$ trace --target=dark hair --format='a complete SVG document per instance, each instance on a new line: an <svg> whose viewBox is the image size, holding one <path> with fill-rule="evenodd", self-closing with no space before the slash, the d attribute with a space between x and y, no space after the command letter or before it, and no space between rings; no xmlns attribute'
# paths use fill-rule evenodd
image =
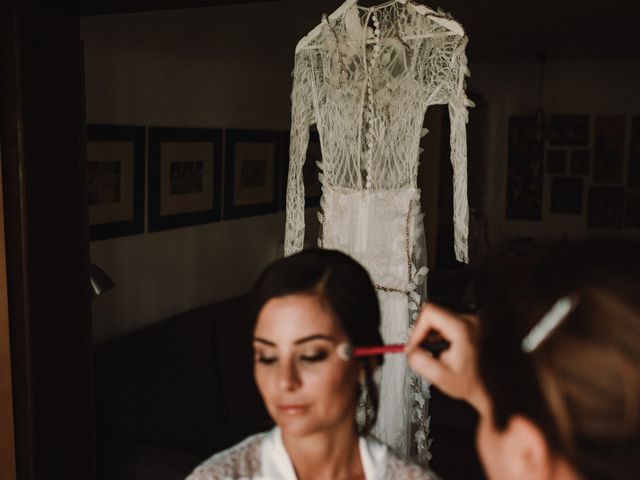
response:
<svg viewBox="0 0 640 480"><path fill-rule="evenodd" d="M540 428L552 452L569 461L582 477L615 480L636 479L640 470L640 242L600 240L575 244L562 244L551 248L535 267L526 273L505 276L480 312L479 372L492 403L495 427L503 431L512 415L519 414L526 416ZM577 297L577 305L554 331L530 354L522 350L521 341L558 299L569 294Z"/></svg>
<svg viewBox="0 0 640 480"><path fill-rule="evenodd" d="M261 308L271 299L296 294L317 296L329 309L338 321L352 345L378 345L383 343L379 330L380 324L380 311L376 291L366 270L357 262L347 255L338 251L325 249L308 249L274 262L259 277L252 292L251 301L253 317L256 321ZM375 422L378 408L378 394L376 385L373 379L373 373L376 366L382 364L382 357L378 357L376 365L369 361L363 361L367 393L370 400L372 413L361 427L361 433L368 433Z"/></svg>

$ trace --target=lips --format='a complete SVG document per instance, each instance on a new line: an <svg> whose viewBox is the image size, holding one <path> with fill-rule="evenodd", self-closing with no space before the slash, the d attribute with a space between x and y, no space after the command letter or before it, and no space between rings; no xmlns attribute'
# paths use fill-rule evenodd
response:
<svg viewBox="0 0 640 480"><path fill-rule="evenodd" d="M277 410L286 415L300 415L305 413L309 409L308 405L302 404L279 404Z"/></svg>

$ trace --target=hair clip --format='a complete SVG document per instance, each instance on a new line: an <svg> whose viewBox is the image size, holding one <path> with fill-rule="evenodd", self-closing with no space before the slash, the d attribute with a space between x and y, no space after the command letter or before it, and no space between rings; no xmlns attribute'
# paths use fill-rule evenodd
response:
<svg viewBox="0 0 640 480"><path fill-rule="evenodd" d="M534 327L530 331L524 338L521 343L522 350L526 353L530 353L537 349L541 343L551 335L567 317L570 312L575 308L578 302L576 297L572 295L568 295L562 297L556 301L553 305Z"/></svg>

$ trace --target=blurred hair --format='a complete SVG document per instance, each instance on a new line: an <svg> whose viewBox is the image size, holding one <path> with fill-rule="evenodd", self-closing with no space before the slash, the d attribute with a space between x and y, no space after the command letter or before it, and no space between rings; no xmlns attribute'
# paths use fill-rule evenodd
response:
<svg viewBox="0 0 640 480"><path fill-rule="evenodd" d="M638 478L640 470L640 243L620 240L601 240L574 244L555 245L529 272L505 276L480 310L479 373L492 402L495 426L502 431L513 414L522 414L534 422L542 431L552 451L570 462L583 478L621 480ZM573 294L578 298L577 306L537 349L527 354L521 350L521 340L561 296Z"/></svg>
<svg viewBox="0 0 640 480"><path fill-rule="evenodd" d="M259 277L253 290L251 300L253 317L255 321L264 305L271 299L291 295L308 295L316 297L328 308L340 325L352 345L379 345L383 343L379 330L380 324L380 313L378 299L375 289L367 272L360 264L347 255L338 251L325 249L309 249L279 260L270 265ZM361 360L364 368L367 393L371 402L371 415L367 417L361 428L361 433L367 434L375 422L378 408L378 390L373 378L374 368L383 362L381 355L375 364L367 359Z"/></svg>

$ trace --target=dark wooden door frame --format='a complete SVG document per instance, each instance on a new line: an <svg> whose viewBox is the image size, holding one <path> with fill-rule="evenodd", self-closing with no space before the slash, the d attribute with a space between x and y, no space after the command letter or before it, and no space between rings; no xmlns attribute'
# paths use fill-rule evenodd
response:
<svg viewBox="0 0 640 480"><path fill-rule="evenodd" d="M2 196L2 187L0 183L0 431L3 435L0 435L0 478L4 480L16 480L15 449L13 411L13 394L11 374L11 351L9 339L9 326L5 243L4 236L4 204ZM2 178L2 172L0 168L0 182Z"/></svg>
<svg viewBox="0 0 640 480"><path fill-rule="evenodd" d="M95 479L95 458L91 369L91 327L88 273L89 252L84 159L82 70L78 16L48 13L28 5L4 6L0 7L0 129L7 271L15 434L17 480L54 479Z"/></svg>
<svg viewBox="0 0 640 480"><path fill-rule="evenodd" d="M57 478L91 480L95 478L95 438L93 413L91 311L88 277L89 252L85 182L84 103L79 16L84 15L274 1L265 0L0 0L0 127L7 280L7 303L9 318L13 407L15 469L18 480L53 479Z"/></svg>

